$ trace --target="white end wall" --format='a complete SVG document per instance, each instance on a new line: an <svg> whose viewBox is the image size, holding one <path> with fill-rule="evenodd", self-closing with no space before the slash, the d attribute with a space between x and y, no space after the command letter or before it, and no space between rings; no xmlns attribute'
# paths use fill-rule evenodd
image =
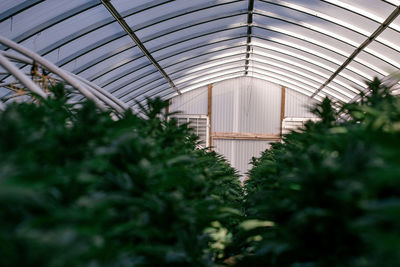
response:
<svg viewBox="0 0 400 267"><path fill-rule="evenodd" d="M312 99L309 97L296 91L289 89L286 90L285 101L285 117L306 118L312 118L316 117L315 115L310 112L310 108L314 106L317 102L316 100Z"/></svg>
<svg viewBox="0 0 400 267"><path fill-rule="evenodd" d="M212 126L212 132L236 132L259 133L278 134L280 130L280 115L281 93L281 86L255 78L247 77L241 77L217 83L213 86L212 113L213 111Z"/></svg>
<svg viewBox="0 0 400 267"><path fill-rule="evenodd" d="M201 88L194 90L188 92L178 96L171 99L170 103L169 112L180 112L183 114L207 115L208 101L208 87L201 87Z"/></svg>
<svg viewBox="0 0 400 267"><path fill-rule="evenodd" d="M282 86L259 79L250 77L240 77L213 84L212 95L212 132L241 133L278 134L280 133L281 100ZM250 140L244 140L214 139L213 144L215 151L221 154L239 171L241 175L245 175L251 166L249 164L251 158L260 156L261 152L270 147L270 141ZM184 114L192 114L207 115L208 99L208 87L202 87L188 92L176 97L172 98L170 104L170 112L180 111ZM314 103L309 97L290 89L286 89L285 102L285 117L313 117L306 107Z"/></svg>
<svg viewBox="0 0 400 267"><path fill-rule="evenodd" d="M231 164L235 168L239 171L242 176L247 176L247 171L251 169L250 160L251 162L252 157L257 157L261 156L261 153L270 147L270 142L266 141L244 140L214 140L215 151L225 156L225 157Z"/></svg>

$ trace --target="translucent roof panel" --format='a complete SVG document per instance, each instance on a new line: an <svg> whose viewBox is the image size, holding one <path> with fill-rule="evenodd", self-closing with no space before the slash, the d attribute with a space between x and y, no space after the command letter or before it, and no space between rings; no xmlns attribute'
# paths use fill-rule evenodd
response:
<svg viewBox="0 0 400 267"><path fill-rule="evenodd" d="M215 82L240 76L252 76L285 86L319 100L325 95L346 102L352 101L367 81L377 76L381 78L400 69L400 1L396 0L176 0L145 0L141 1L121 0L71 0L67 1L51 0L10 1L0 0L0 34L43 56L55 64L100 86L132 106L148 97L158 96L166 98ZM0 69L0 78L3 82L12 81L12 77ZM20 68L26 71L30 68L20 63ZM8 93L1 87L0 96ZM0 45L1 49L8 51L7 47Z"/></svg>

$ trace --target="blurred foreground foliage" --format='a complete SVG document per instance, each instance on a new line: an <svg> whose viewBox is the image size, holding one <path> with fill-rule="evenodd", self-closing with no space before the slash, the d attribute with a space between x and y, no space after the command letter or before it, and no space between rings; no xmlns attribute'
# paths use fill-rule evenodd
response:
<svg viewBox="0 0 400 267"><path fill-rule="evenodd" d="M400 266L400 99L391 95L388 88L377 79L368 83L369 95L361 94L361 102L341 105L340 109L334 109L330 100L326 98L312 110L322 119L317 122L309 121L302 130L294 131L284 137L283 143L276 143L259 158L253 158L250 179L245 186L247 193L245 203L246 220L240 225L240 229L230 250L233 255L237 255L236 266Z"/></svg>
<svg viewBox="0 0 400 267"><path fill-rule="evenodd" d="M253 266L292 267L347 266L366 267L400 266L400 148L400 99L391 95L390 90L376 79L368 84L369 93L360 95L360 102L334 105L327 97L312 110L321 120L307 122L304 128L285 135L282 143L275 143L258 158L253 158L244 195L239 184L237 172L217 153L198 148L198 139L187 126L178 126L177 121L162 114L165 104L161 99L148 100L141 117L128 112L115 121L109 113L101 111L90 101L71 106L62 85L53 88L53 97L36 104L10 104L0 117L0 266Z"/></svg>
<svg viewBox="0 0 400 267"><path fill-rule="evenodd" d="M101 111L90 101L84 102L77 106L68 104L69 97L61 84L52 89L54 97L40 100L40 104L24 103L8 105L6 110L0 113L0 266L211 266L224 256L223 250L232 240L232 230L242 219L242 192L236 172L222 157L205 149L196 148L198 141L187 126L178 126L175 119L168 120L161 112L166 106L160 99L148 100L146 108L142 107L143 117L127 112L118 120L112 120L109 113Z"/></svg>

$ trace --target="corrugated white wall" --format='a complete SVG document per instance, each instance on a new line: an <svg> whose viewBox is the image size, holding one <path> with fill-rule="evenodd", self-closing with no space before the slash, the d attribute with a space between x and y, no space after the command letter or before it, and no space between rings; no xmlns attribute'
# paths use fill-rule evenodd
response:
<svg viewBox="0 0 400 267"><path fill-rule="evenodd" d="M263 133L278 134L280 129L280 116L281 86L255 78L247 77L241 77L217 83L213 85L212 118L212 131L217 132L240 132Z"/></svg>
<svg viewBox="0 0 400 267"><path fill-rule="evenodd" d="M236 132L278 134L280 130L281 96L281 86L260 79L248 77L240 77L213 84L212 101L212 132ZM223 155L231 162L232 166L239 170L242 175L246 173L250 167L249 162L253 156L259 156L262 151L269 147L269 142L265 141L247 140L214 140L213 145L216 151ZM206 86L199 89L193 90L176 97L171 100L170 111L181 111L185 114L207 114L208 90ZM286 89L285 104L285 117L315 117L309 112L307 107L314 103L309 97L294 91L290 89Z"/></svg>
<svg viewBox="0 0 400 267"><path fill-rule="evenodd" d="M285 102L285 117L300 117L304 118L315 117L315 115L310 112L310 107L312 107L316 102L316 100L312 99L309 97L305 95L290 89L286 89Z"/></svg>
<svg viewBox="0 0 400 267"><path fill-rule="evenodd" d="M175 97L171 99L169 111L172 112L180 111L184 114L196 114L207 115L208 87L201 87L201 88L191 91Z"/></svg>
<svg viewBox="0 0 400 267"><path fill-rule="evenodd" d="M215 150L219 153L225 156L228 161L231 162L232 166L238 170L241 175L246 176L247 171L251 168L250 162L252 157L259 157L262 151L266 150L270 146L268 141L242 140L214 140Z"/></svg>

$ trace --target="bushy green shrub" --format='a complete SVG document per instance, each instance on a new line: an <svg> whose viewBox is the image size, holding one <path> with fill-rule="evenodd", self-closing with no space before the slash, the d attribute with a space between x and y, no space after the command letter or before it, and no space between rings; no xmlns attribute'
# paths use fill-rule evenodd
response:
<svg viewBox="0 0 400 267"><path fill-rule="evenodd" d="M220 156L205 149L196 149L197 139L187 126L178 126L175 119L168 120L160 111L166 106L160 99L148 100L143 118L127 112L117 121L112 120L109 113L101 111L90 101L81 103L79 107L67 104L69 98L61 84L53 89L54 97L40 100L40 104L24 103L9 105L5 111L0 113L0 266L210 266L223 256L223 247L230 242L233 226L240 221L242 193L235 170Z"/></svg>
<svg viewBox="0 0 400 267"><path fill-rule="evenodd" d="M322 120L318 122L308 122L303 130L292 132L284 137L284 142L274 144L257 159L253 159L250 179L246 185L246 218L237 237L239 246L236 251L241 257L238 266L399 266L400 260L400 173L400 100L390 95L389 90L376 79L368 84L370 93L362 96L360 103L344 104L339 112L332 108L329 99L325 100L313 110ZM348 119L340 119L339 113Z"/></svg>

